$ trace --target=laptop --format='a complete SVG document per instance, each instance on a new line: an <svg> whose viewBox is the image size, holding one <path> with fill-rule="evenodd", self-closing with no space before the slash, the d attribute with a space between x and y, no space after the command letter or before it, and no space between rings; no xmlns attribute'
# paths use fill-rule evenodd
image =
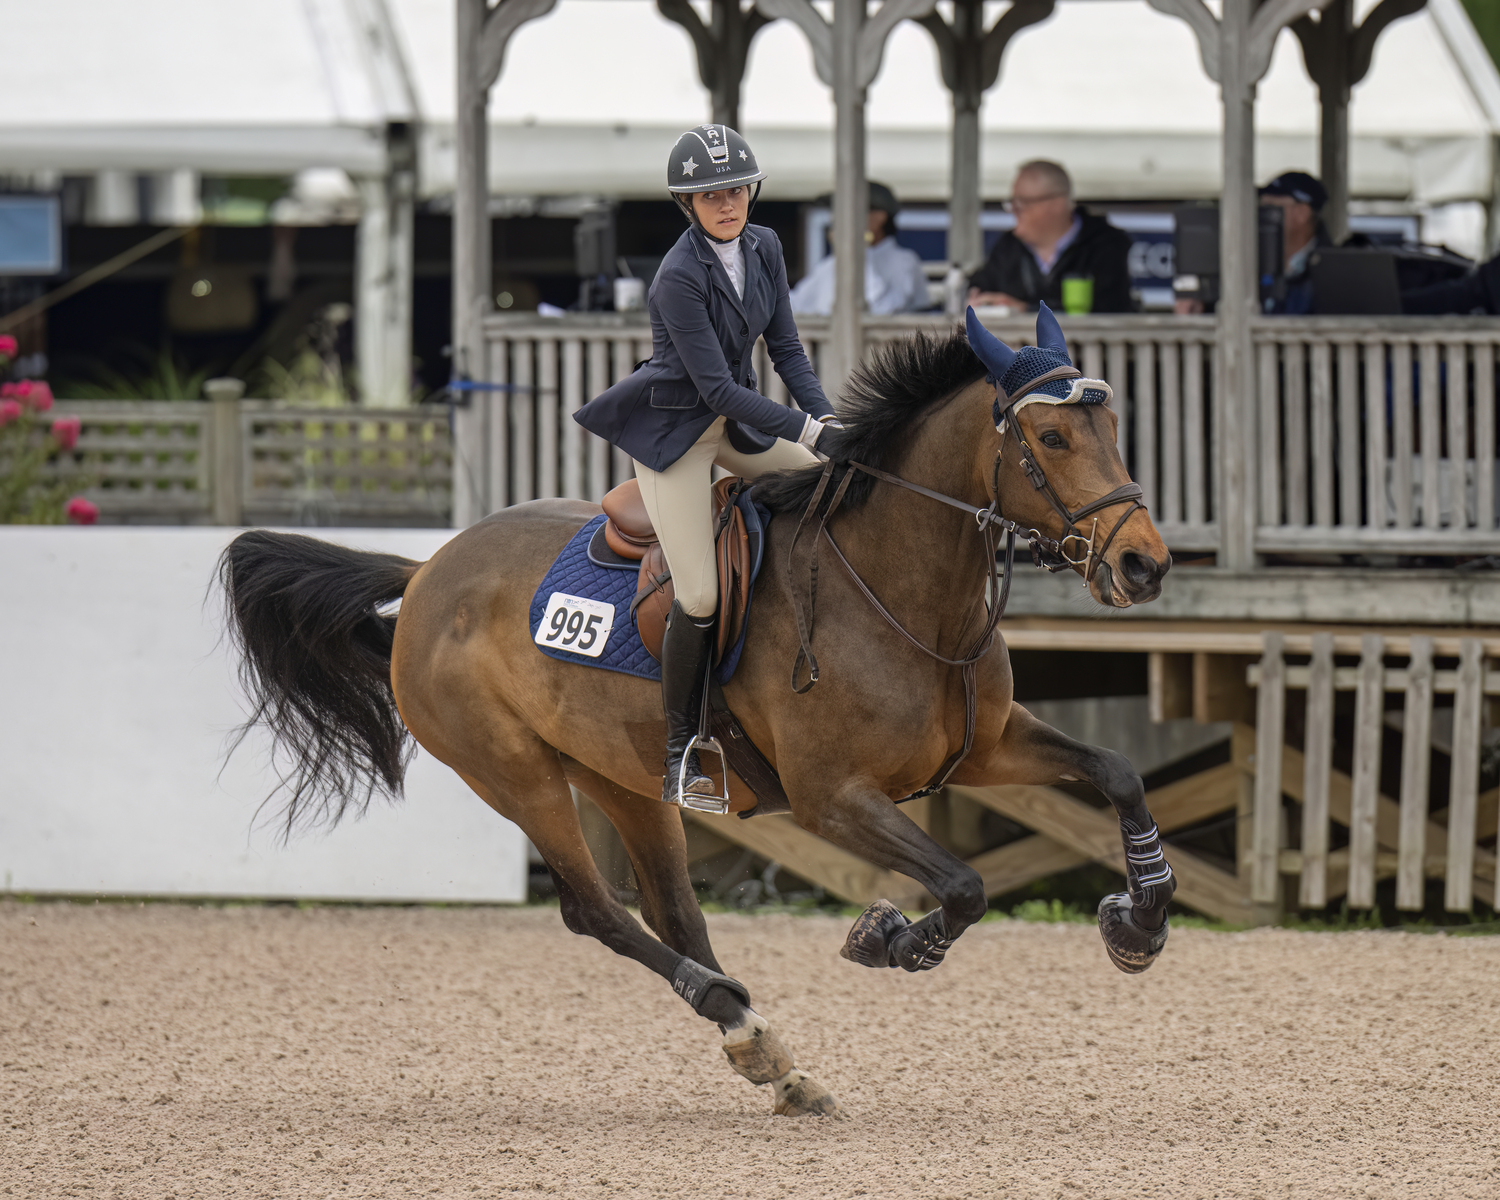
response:
<svg viewBox="0 0 1500 1200"><path fill-rule="evenodd" d="M1322 248L1314 251L1310 260L1314 312L1323 315L1399 315L1402 311L1395 254L1385 250L1362 248Z"/></svg>

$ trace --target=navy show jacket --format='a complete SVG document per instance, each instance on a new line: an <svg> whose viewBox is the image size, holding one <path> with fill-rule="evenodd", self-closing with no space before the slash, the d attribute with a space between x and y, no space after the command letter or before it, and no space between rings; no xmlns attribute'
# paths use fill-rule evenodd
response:
<svg viewBox="0 0 1500 1200"><path fill-rule="evenodd" d="M690 227L665 256L647 298L654 342L651 359L573 414L576 421L654 471L664 470L684 454L719 416L728 417L727 434L736 449L750 454L770 448L777 436L796 442L805 426L804 414L778 404L754 390L753 346L763 334L775 369L802 410L818 418L833 412L798 338L791 308L781 243L771 229L747 224L742 234L745 274L744 297L739 297L720 259L700 232Z"/></svg>

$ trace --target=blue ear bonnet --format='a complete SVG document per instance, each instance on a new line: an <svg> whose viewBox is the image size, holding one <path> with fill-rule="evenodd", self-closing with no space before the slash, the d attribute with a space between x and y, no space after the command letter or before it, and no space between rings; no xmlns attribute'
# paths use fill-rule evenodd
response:
<svg viewBox="0 0 1500 1200"><path fill-rule="evenodd" d="M995 381L1006 395L1013 395L1032 380L1058 367L1072 365L1069 355L1063 350L1026 346L1017 352L1011 366ZM1072 384L1071 380L1057 379L1042 385L1032 393L1054 397L1060 400L1067 400Z"/></svg>
<svg viewBox="0 0 1500 1200"><path fill-rule="evenodd" d="M967 310L966 325L970 346L986 367L988 380L999 388L996 403L996 425L1000 424L1000 410L1002 398L1015 395L1033 380L1059 367L1072 366L1065 338L1055 317L1046 305L1041 304L1037 319L1037 345L1024 347L1018 351L1011 349L981 325L972 307ZM1047 397L1056 402L1099 404L1107 403L1111 395L1106 385L1079 387L1079 380L1057 379L1028 392L1026 397ZM1086 384L1100 381L1082 381Z"/></svg>

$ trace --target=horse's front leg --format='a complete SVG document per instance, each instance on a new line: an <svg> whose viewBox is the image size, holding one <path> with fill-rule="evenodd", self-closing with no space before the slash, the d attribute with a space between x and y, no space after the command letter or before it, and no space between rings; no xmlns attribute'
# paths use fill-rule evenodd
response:
<svg viewBox="0 0 1500 1200"><path fill-rule="evenodd" d="M1013 702L1004 732L995 750L983 760L963 763L953 782L977 786L1008 784L1050 784L1062 781L1088 781L1111 802L1120 823L1126 866L1127 892L1106 896L1097 909L1101 931L1109 957L1123 972L1136 973L1146 970L1161 952L1167 939L1167 908L1177 884L1163 852L1156 826L1145 804L1143 782L1127 758L1120 753L1075 741L1037 719L1020 705Z"/></svg>
<svg viewBox="0 0 1500 1200"><path fill-rule="evenodd" d="M955 939L986 912L987 903L980 875L933 840L868 779L849 779L818 799L797 800L806 790L793 788L793 817L802 827L880 867L903 874L921 883L942 906L913 923L885 899L874 903L854 924L841 954L851 960L870 967L900 967L908 971L928 970L938 965Z"/></svg>
<svg viewBox="0 0 1500 1200"><path fill-rule="evenodd" d="M707 928L689 878L684 830L679 809L628 790L569 757L562 761L568 781L595 801L618 830L634 866L641 893L641 914L663 943L691 963L673 978L674 987L701 1015L719 1025L724 1052L735 1072L757 1085L772 1085L774 1113L790 1116L815 1115L842 1117L836 1098L798 1066L768 1020L749 1006L748 998L710 980L699 995L690 976L693 965L721 975L723 971L710 944Z"/></svg>

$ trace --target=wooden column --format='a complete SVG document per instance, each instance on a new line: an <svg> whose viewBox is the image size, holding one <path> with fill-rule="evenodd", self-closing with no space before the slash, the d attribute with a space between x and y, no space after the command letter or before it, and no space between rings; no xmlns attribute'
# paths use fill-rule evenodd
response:
<svg viewBox="0 0 1500 1200"><path fill-rule="evenodd" d="M1348 237L1349 171L1349 105L1352 87L1363 79L1368 70L1375 41L1389 23L1421 10L1426 0L1382 0L1356 29L1353 24L1353 0L1329 0L1316 20L1309 13L1290 24L1299 41L1307 73L1318 88L1320 108L1320 178L1329 195L1321 217L1335 244Z"/></svg>
<svg viewBox="0 0 1500 1200"><path fill-rule="evenodd" d="M862 356L868 181L866 171L865 89L859 82L859 35L865 19L865 0L834 0L833 47L835 122L835 176L832 241L835 258L835 297L831 320L830 362L822 381L827 392L837 392Z"/></svg>
<svg viewBox="0 0 1500 1200"><path fill-rule="evenodd" d="M693 40L701 83L710 93L711 121L739 130L739 110L743 77L749 48L756 34L771 19L752 4L749 9L742 9L740 0L713 0L709 21L706 25L689 0L657 0L657 6L662 15L683 27Z"/></svg>
<svg viewBox="0 0 1500 1200"><path fill-rule="evenodd" d="M1220 297L1217 308L1219 366L1215 416L1224 435L1219 464L1219 567L1244 572L1255 566L1254 541L1257 509L1256 477L1251 465L1256 460L1257 404L1250 318L1258 313L1256 261L1257 204L1254 175L1254 122L1255 80L1250 76L1247 51L1253 0L1224 0L1221 22L1222 171L1223 179L1220 212Z"/></svg>
<svg viewBox="0 0 1500 1200"><path fill-rule="evenodd" d="M866 92L879 70L885 42L894 26L904 19L918 19L933 11L937 0L884 0L874 14L867 17L867 0L834 0L831 28L809 0L757 0L757 8L769 17L793 19L810 40L819 77L833 88L836 114L833 243L835 258L835 297L828 349L820 359L820 378L826 392L835 395L863 355L865 242L868 208L865 111Z"/></svg>
<svg viewBox="0 0 1500 1200"><path fill-rule="evenodd" d="M486 0L456 0L456 168L452 234L453 278L452 323L453 374L460 378L484 378L487 374L482 320L493 309L491 233L488 212L487 107L489 92L500 73L509 39L523 23L549 13L557 0L501 0L492 8ZM492 466L485 451L484 406L469 393L470 403L457 410L455 428L454 526L463 528L491 512L489 480Z"/></svg>
<svg viewBox="0 0 1500 1200"><path fill-rule="evenodd" d="M970 273L983 262L983 238L979 223L982 206L980 158L981 139L979 117L983 93L997 81L1005 47L1018 30L1051 16L1055 0L1016 0L988 31L984 30L983 0L954 0L952 24L935 11L919 19L936 42L944 82L952 94L953 116L951 147L948 259Z"/></svg>

